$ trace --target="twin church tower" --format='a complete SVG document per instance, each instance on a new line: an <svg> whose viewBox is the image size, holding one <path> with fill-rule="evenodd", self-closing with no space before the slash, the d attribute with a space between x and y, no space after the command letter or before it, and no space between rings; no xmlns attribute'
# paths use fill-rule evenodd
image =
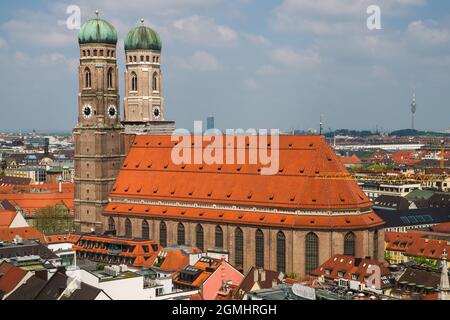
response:
<svg viewBox="0 0 450 320"><path fill-rule="evenodd" d="M137 134L171 134L176 123L164 120L164 99L162 93L161 50L162 46L159 35L149 27L144 26L144 20L140 20L142 25L131 30L125 40L126 71L125 71L124 118L122 122L120 113L119 79L117 61L117 45L118 37L115 28L108 22L98 18L98 11L97 18L86 22L81 27L79 34L80 55L78 109L78 123L73 132L75 149L75 231L103 233L105 224L103 211L108 202L109 194L115 182L130 143Z"/></svg>

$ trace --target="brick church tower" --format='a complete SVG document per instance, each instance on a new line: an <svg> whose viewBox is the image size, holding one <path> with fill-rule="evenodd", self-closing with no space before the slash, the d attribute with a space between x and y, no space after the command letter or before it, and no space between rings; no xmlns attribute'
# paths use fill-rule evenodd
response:
<svg viewBox="0 0 450 320"><path fill-rule="evenodd" d="M116 47L117 41L117 32L111 24L98 18L98 11L97 18L83 24L79 34L80 53L78 111L78 123L73 132L75 147L75 226L76 231L102 233L107 225L104 222L103 211L108 202L108 196L114 184L124 157L123 128L120 121L120 104Z"/></svg>
<svg viewBox="0 0 450 320"><path fill-rule="evenodd" d="M144 134L148 135L163 134L172 134L176 123L172 121L165 121L164 101L162 84L161 55L162 44L158 33L152 29L144 25L144 20L141 18L141 26L132 29L127 35L125 42L126 68L124 77L125 81L124 108L124 118L123 125L127 134Z"/></svg>

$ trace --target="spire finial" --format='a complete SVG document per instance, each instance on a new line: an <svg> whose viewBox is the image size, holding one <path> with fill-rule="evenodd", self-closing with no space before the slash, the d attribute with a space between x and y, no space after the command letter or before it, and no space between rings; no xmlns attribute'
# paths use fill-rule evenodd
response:
<svg viewBox="0 0 450 320"><path fill-rule="evenodd" d="M96 10L95 13L98 19L99 16L99 12L100 14L99 10Z"/></svg>
<svg viewBox="0 0 450 320"><path fill-rule="evenodd" d="M145 18L141 18L140 21L143 26L145 20L143 19Z"/></svg>

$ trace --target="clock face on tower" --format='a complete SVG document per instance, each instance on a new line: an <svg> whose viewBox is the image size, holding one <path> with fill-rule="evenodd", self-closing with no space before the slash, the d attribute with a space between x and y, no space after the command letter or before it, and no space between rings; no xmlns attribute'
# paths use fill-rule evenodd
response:
<svg viewBox="0 0 450 320"><path fill-rule="evenodd" d="M161 117L161 113L160 108L159 106L154 106L153 109L153 115L155 119L159 119Z"/></svg>
<svg viewBox="0 0 450 320"><path fill-rule="evenodd" d="M117 116L117 109L114 105L110 105L112 106L109 106L108 111L108 115L111 119L115 119Z"/></svg>
<svg viewBox="0 0 450 320"><path fill-rule="evenodd" d="M87 104L87 105L84 106L82 112L83 117L87 119L91 118L93 113L93 110L91 106Z"/></svg>

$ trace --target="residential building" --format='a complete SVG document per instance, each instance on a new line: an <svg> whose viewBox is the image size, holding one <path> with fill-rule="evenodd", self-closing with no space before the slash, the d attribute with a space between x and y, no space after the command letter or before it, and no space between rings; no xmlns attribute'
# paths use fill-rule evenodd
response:
<svg viewBox="0 0 450 320"><path fill-rule="evenodd" d="M199 261L192 266L189 266L182 270L174 279L174 285L176 289L186 290L199 289L199 293L202 300L215 300L228 297L231 293L233 288L239 285L245 276L241 273L230 264L224 260L213 259L208 257L202 257Z"/></svg>

